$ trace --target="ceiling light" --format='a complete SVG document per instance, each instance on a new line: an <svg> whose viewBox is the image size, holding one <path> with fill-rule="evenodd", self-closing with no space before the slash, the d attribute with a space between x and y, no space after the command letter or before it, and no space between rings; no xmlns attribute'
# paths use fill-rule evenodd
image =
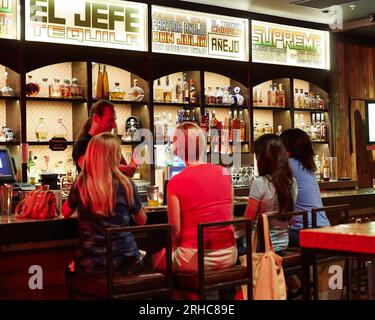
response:
<svg viewBox="0 0 375 320"><path fill-rule="evenodd" d="M350 4L349 7L352 11L353 10L355 9L357 5L355 4Z"/></svg>

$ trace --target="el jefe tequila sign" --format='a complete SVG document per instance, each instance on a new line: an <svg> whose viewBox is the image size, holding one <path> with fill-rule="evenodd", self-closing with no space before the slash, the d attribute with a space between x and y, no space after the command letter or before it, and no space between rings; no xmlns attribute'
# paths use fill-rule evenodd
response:
<svg viewBox="0 0 375 320"><path fill-rule="evenodd" d="M145 4L114 0L26 0L26 40L78 45L143 51L147 51L147 5Z"/></svg>
<svg viewBox="0 0 375 320"><path fill-rule="evenodd" d="M17 1L15 0L0 0L0 38L15 39L17 39Z"/></svg>
<svg viewBox="0 0 375 320"><path fill-rule="evenodd" d="M257 21L252 21L252 61L255 62L297 66L324 69L329 69L330 60L329 55L329 33L325 31L308 29L263 22Z"/></svg>
<svg viewBox="0 0 375 320"><path fill-rule="evenodd" d="M152 51L155 52L203 57L245 61L248 61L248 21L245 19L214 15L164 7L156 6L152 6Z"/></svg>

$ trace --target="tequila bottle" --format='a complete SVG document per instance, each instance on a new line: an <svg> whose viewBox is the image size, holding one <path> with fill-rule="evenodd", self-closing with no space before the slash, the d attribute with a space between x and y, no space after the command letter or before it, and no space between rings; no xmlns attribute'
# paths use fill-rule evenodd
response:
<svg viewBox="0 0 375 320"><path fill-rule="evenodd" d="M324 119L324 113L321 113L321 139L322 141L326 141L327 139L327 127L326 123Z"/></svg>
<svg viewBox="0 0 375 320"><path fill-rule="evenodd" d="M40 87L38 83L33 81L32 79L32 75L28 75L28 77L26 85L26 94L28 97L32 97L36 96L39 92L40 91Z"/></svg>
<svg viewBox="0 0 375 320"><path fill-rule="evenodd" d="M196 104L197 102L197 94L193 79L190 79L190 84L189 99L191 104Z"/></svg>
<svg viewBox="0 0 375 320"><path fill-rule="evenodd" d="M276 91L277 96L276 98L277 102L277 106L281 107L285 107L285 92L282 87L282 83L280 83L279 85L279 89L280 90Z"/></svg>
<svg viewBox="0 0 375 320"><path fill-rule="evenodd" d="M161 84L161 80L160 77L157 81L156 86L154 88L154 101L159 102L163 102L164 100L164 93Z"/></svg>
<svg viewBox="0 0 375 320"><path fill-rule="evenodd" d="M172 101L172 97L173 87L170 85L169 80L169 76L166 76L166 86L165 86L163 94L164 98L164 102L169 103L173 102Z"/></svg>
<svg viewBox="0 0 375 320"><path fill-rule="evenodd" d="M320 109L324 109L325 107L325 103L323 99L321 97L320 93L317 93L316 97L317 101L317 105L316 107Z"/></svg>
<svg viewBox="0 0 375 320"><path fill-rule="evenodd" d="M181 80L179 77L175 86L175 102L178 103L182 103L183 101L183 96Z"/></svg>
<svg viewBox="0 0 375 320"><path fill-rule="evenodd" d="M132 101L142 101L144 97L144 90L138 86L138 79L134 79L133 82L133 87L130 88L129 93L129 99Z"/></svg>
<svg viewBox="0 0 375 320"><path fill-rule="evenodd" d="M64 78L64 82L63 83L60 87L61 92L61 96L64 98L71 98L71 93L70 89L71 87L71 83L69 78Z"/></svg>
<svg viewBox="0 0 375 320"><path fill-rule="evenodd" d="M111 89L110 94L110 99L113 100L124 100L125 96L125 92L120 88L120 84L119 82L115 82L114 87Z"/></svg>
<svg viewBox="0 0 375 320"><path fill-rule="evenodd" d="M53 83L49 85L49 96L52 98L59 98L61 97L60 82L60 78L56 77L55 78Z"/></svg>
<svg viewBox="0 0 375 320"><path fill-rule="evenodd" d="M82 98L83 96L83 89L81 85L80 86L77 78L72 78L71 93L72 98Z"/></svg>
<svg viewBox="0 0 375 320"><path fill-rule="evenodd" d="M9 87L8 84L8 72L5 72L4 75L4 86L0 91L0 96L15 96L16 94L15 90Z"/></svg>
<svg viewBox="0 0 375 320"><path fill-rule="evenodd" d="M35 127L35 132L37 141L47 141L48 139L48 135L46 127L44 121L45 123L45 118L41 117L40 119L39 117L39 122L36 128Z"/></svg>
<svg viewBox="0 0 375 320"><path fill-rule="evenodd" d="M57 125L54 131L53 137L56 138L62 138L67 139L68 131L66 127L63 123L63 119L61 117L57 119Z"/></svg>

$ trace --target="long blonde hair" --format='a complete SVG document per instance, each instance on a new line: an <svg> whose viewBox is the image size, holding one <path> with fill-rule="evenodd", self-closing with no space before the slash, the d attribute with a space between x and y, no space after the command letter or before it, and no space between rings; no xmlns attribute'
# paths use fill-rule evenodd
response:
<svg viewBox="0 0 375 320"><path fill-rule="evenodd" d="M129 178L122 174L118 168L121 160L121 153L120 142L117 137L110 133L106 132L94 136L90 141L85 156L82 170L77 179L77 185L79 192L79 197L83 208L87 209L94 214L108 217L113 215L113 210L116 202L117 192L117 183L121 184L124 189L127 202L130 208L134 206L134 199L133 188Z"/></svg>

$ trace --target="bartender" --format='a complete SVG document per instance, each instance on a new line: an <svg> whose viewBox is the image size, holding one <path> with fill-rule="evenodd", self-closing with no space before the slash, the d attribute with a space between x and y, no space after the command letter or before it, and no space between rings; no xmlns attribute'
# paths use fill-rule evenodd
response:
<svg viewBox="0 0 375 320"><path fill-rule="evenodd" d="M91 106L89 118L83 127L73 148L73 153L72 155L77 167L79 173L83 165L83 163L88 144L92 137L103 132L109 132L113 129L117 129L116 119L116 115L113 104L107 100L100 100ZM125 159L123 157L119 167L120 171L129 177L133 176L137 168L137 164L132 156L130 164L127 164Z"/></svg>

